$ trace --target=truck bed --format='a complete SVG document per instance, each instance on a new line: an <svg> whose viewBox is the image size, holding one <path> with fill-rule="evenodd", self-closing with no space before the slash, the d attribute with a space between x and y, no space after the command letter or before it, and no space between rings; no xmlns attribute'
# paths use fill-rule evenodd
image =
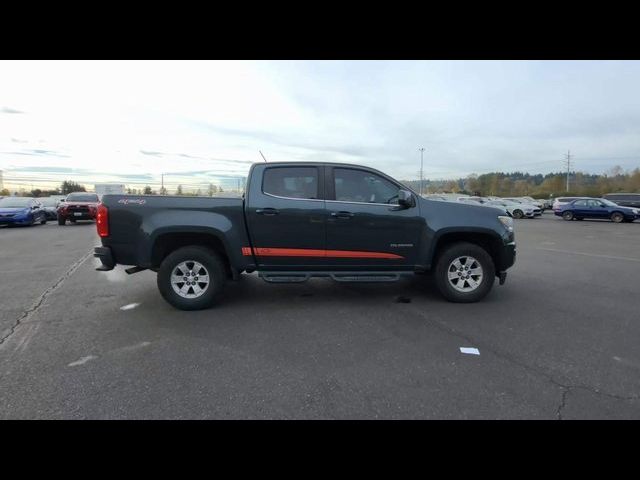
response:
<svg viewBox="0 0 640 480"><path fill-rule="evenodd" d="M109 246L114 254L114 263L149 268L153 266L153 256L156 252L159 239L174 235L184 236L190 234L194 235L210 233L215 230L224 234L218 236L228 249L233 265L240 269L246 261L237 245L249 245L244 215L244 200L239 198L133 195L108 195L102 197L102 202L109 210L109 236L101 239L103 246Z"/></svg>

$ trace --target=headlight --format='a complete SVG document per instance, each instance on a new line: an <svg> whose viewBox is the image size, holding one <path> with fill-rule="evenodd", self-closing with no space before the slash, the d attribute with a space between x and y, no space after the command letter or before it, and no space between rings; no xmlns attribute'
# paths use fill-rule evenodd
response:
<svg viewBox="0 0 640 480"><path fill-rule="evenodd" d="M634 214L638 215L639 213L640 215L640 209L632 209Z"/></svg>
<svg viewBox="0 0 640 480"><path fill-rule="evenodd" d="M513 220L511 217L505 216L498 216L499 221L502 223L509 232L513 232L514 231L513 224L514 226Z"/></svg>

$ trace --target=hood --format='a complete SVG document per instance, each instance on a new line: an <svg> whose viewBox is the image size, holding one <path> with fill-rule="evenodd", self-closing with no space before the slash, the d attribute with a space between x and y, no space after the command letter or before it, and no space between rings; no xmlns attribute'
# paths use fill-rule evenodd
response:
<svg viewBox="0 0 640 480"><path fill-rule="evenodd" d="M0 214L9 214L13 213L13 214L25 212L23 211L27 210L31 210L27 207L0 207Z"/></svg>

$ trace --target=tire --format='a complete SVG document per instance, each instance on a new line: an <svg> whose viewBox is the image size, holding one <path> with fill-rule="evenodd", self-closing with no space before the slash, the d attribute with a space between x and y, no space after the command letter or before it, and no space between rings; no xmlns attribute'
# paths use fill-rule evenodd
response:
<svg viewBox="0 0 640 480"><path fill-rule="evenodd" d="M40 222L41 225L45 225L47 222L46 216L45 218L43 218Z"/></svg>
<svg viewBox="0 0 640 480"><path fill-rule="evenodd" d="M197 246L189 246L180 248L169 254L162 262L158 271L157 280L158 289L165 300L179 310L199 310L211 307L218 299L223 289L227 276L223 261L217 253L205 247ZM172 283L172 275L175 271L179 272L187 281ZM203 277L206 272L208 276L208 283L195 281L199 276ZM194 282L193 286L185 285L189 281ZM201 268L195 264L200 264ZM177 289L183 293L178 293Z"/></svg>
<svg viewBox="0 0 640 480"><path fill-rule="evenodd" d="M514 218L519 219L523 218L524 215L522 211L518 209L516 209L515 211L514 209L513 216Z"/></svg>
<svg viewBox="0 0 640 480"><path fill-rule="evenodd" d="M570 211L566 211L562 214L562 218L567 221L569 221L573 220L574 216L572 212Z"/></svg>
<svg viewBox="0 0 640 480"><path fill-rule="evenodd" d="M622 213L618 212L613 212L610 217L611 220L615 223L622 223L624 220L624 216Z"/></svg>
<svg viewBox="0 0 640 480"><path fill-rule="evenodd" d="M63 226L66 224L66 219L67 218L58 216L57 221L58 219L58 225Z"/></svg>
<svg viewBox="0 0 640 480"><path fill-rule="evenodd" d="M438 257L435 269L435 280L437 288L446 300L456 303L470 303L479 301L489 293L495 281L495 267L492 259L488 252L476 244L465 242L457 242L446 247ZM458 265L463 268L462 274L470 272L463 267L468 267L481 274L475 276L475 280L479 280L478 285L474 286L467 278L474 280L474 275L461 279L459 275L453 276L459 274ZM478 271L476 264L480 267ZM462 284L461 288L457 287Z"/></svg>

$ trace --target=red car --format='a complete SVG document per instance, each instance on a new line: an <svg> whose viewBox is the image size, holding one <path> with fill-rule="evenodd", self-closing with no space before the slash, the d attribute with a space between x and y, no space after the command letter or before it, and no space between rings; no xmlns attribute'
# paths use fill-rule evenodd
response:
<svg viewBox="0 0 640 480"><path fill-rule="evenodd" d="M99 203L99 199L97 194L90 193L76 192L68 195L64 201L60 203L57 209L57 217L59 225L65 225L67 218L72 224L79 220L95 220L97 212L97 207Z"/></svg>

